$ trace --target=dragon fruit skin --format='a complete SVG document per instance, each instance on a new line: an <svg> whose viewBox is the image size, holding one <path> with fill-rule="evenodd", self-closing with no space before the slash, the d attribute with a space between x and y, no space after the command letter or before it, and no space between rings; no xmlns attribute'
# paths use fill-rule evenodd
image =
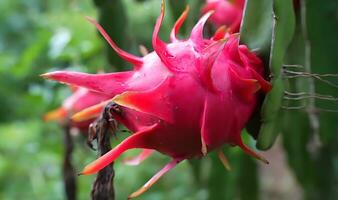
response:
<svg viewBox="0 0 338 200"><path fill-rule="evenodd" d="M43 117L45 121L63 121L65 120L75 113L80 112L80 111L97 104L108 100L112 98L104 94L91 91L85 88L73 87L72 90L73 90L73 94L64 100L62 106L54 110L49 112ZM89 124L93 122L95 118L93 118L80 122L78 122L71 120L71 126L74 127L78 128L81 130L88 130Z"/></svg>
<svg viewBox="0 0 338 200"><path fill-rule="evenodd" d="M250 155L267 162L264 158L252 151L241 141L241 131L252 114L256 105L259 90L267 92L271 89L271 85L263 78L263 66L259 58L255 55L244 45L239 45L238 35L228 35L223 31L217 31L214 37L207 39L203 39L203 26L213 12L206 13L193 28L189 40L179 40L176 35L180 27L187 16L188 8L182 15L175 24L170 37L171 43L167 44L158 38L158 34L164 15L164 2L162 2L161 14L156 23L152 40L154 51L141 58L129 54L119 49L104 31L101 26L91 20L106 39L121 57L135 65L134 70L125 72L102 74L90 74L62 71L49 73L42 75L46 78L86 88L115 98L111 99L120 106L120 111L111 113L117 121L123 124L134 133L105 155L85 167L81 174L90 174L95 173L112 162L126 150L136 148L156 150L173 158L173 160L162 169L139 190L129 197L136 197L145 191L164 174L184 159L189 159L203 156L213 150L221 151L221 147L225 144L237 145ZM77 119L83 119L85 115L94 113L85 111L77 115Z"/></svg>
<svg viewBox="0 0 338 200"><path fill-rule="evenodd" d="M238 32L240 27L240 25L242 18L242 13L244 8L245 0L231 0L233 1L227 0L206 0L206 4L203 6L201 11L203 15L209 11L213 10L216 12L210 18L211 23L217 27L225 25L229 30L231 32Z"/></svg>

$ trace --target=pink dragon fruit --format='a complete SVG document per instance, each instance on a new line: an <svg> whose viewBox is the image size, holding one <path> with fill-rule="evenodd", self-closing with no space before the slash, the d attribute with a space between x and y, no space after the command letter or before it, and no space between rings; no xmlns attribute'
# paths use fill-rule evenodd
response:
<svg viewBox="0 0 338 200"><path fill-rule="evenodd" d="M64 121L68 118L75 113L79 112L84 109L92 106L102 102L106 102L107 100L111 99L111 97L104 94L91 91L85 88L73 87L71 87L73 94L66 99L64 101L61 107L49 112L43 117L45 121ZM90 122L91 124L95 118L93 117L89 119L84 121L78 122L72 120L71 122L71 126L74 127L78 128L81 130L87 130L89 126Z"/></svg>
<svg viewBox="0 0 338 200"><path fill-rule="evenodd" d="M115 160L125 151L136 148L146 149L144 154L139 156L140 161L149 155L152 149L172 157L171 161L142 187L137 191L130 195L130 198L138 196L147 190L163 175L183 160L204 156L209 152L215 150L219 152L219 156L222 162L227 166L227 161L221 149L226 144L239 146L246 153L267 163L267 160L247 147L241 140L241 131L252 114L255 108L259 91L268 92L272 87L263 77L263 68L261 60L244 45L239 45L238 35L227 35L222 28L210 39L203 38L203 27L212 12L206 13L194 27L188 40L177 39L176 35L187 16L189 9L186 9L176 22L170 36L171 42L167 44L160 39L158 35L164 16L164 1L162 1L161 13L156 23L152 38L154 51L143 57L134 56L118 48L98 23L89 19L98 29L115 51L124 59L134 65L134 70L124 72L101 74L88 74L75 72L61 71L44 74L43 77L78 86L113 97L112 101L116 103L119 107L118 111L111 113L115 119L134 133L109 152L84 168L81 174L91 174L97 172ZM102 111L104 105L100 104L74 115L74 120L82 120Z"/></svg>
<svg viewBox="0 0 338 200"><path fill-rule="evenodd" d="M215 12L210 18L210 22L217 27L225 25L228 28L229 32L238 32L240 27L240 25L242 18L242 13L244 8L245 0L206 0L206 4L203 7L201 11L204 14L212 10L216 11Z"/></svg>

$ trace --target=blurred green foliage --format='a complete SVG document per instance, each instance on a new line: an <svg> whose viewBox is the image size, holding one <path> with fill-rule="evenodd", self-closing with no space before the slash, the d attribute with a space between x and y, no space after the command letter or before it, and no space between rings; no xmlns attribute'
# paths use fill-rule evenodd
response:
<svg viewBox="0 0 338 200"><path fill-rule="evenodd" d="M160 1L154 0L139 1L133 0L71 0L47 1L31 0L2 0L0 4L0 141L0 199L64 199L62 176L63 136L61 127L55 123L45 123L40 119L44 113L60 105L63 99L70 94L68 88L58 83L42 80L38 74L61 69L94 72L103 69L107 71L120 70L130 67L120 60L110 49L92 26L83 18L87 15L98 19L117 44L125 50L138 54L138 45L143 44L151 51L151 37L156 18L159 13ZM261 186L262 179L257 162L243 153L237 148L227 148L226 153L232 166L232 172L227 172L214 154L202 160L185 161L164 177L148 192L139 199L155 200L162 199L204 200L229 199L255 200L263 197ZM280 128L272 131L281 132L289 166L302 188L304 199L335 199L338 195L338 140L337 113L320 112L319 117L320 146L316 146L307 112L301 111L289 111L280 116ZM306 2L307 14L308 38L311 45L311 65L313 73L337 73L338 59L335 49L338 45L338 3L334 0L321 1L309 0ZM119 162L115 163L116 176L115 181L116 199L123 199L144 183L169 160L165 157L157 153L137 167L125 166ZM254 49L262 46L262 55L270 51L270 41L265 38L271 33L271 26L265 26L269 20L267 10L261 7L263 1L250 1L253 7L252 18L248 19L247 30L240 39ZM160 37L167 42L171 27L187 2L191 7L191 13L181 32L181 37L187 36L193 25L197 21L202 0L194 0L178 1L172 0L167 3L167 10ZM283 61L284 64L306 64L305 46L306 42L298 18L295 35ZM74 164L77 170L96 158L96 153L86 148L84 136L76 135L75 140ZM89 199L93 176L78 177L78 199ZM286 83L286 88L295 91L309 91L309 83L306 78ZM338 95L337 89L315 80L316 93ZM337 104L331 102L317 101L315 107L337 110ZM254 147L254 140L245 133L246 143ZM121 135L113 145L117 144L126 135ZM130 151L126 156L135 155L136 151ZM337 84L337 79L329 79ZM283 4L278 8L284 10Z"/></svg>

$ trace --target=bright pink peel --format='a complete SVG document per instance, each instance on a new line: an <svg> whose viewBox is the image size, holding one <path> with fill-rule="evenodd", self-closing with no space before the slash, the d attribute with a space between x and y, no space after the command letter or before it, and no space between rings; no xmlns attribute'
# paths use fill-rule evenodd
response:
<svg viewBox="0 0 338 200"><path fill-rule="evenodd" d="M227 27L229 32L234 33L239 31L240 25L242 18L242 14L244 7L245 0L206 0L206 2L201 11L203 15L204 14L211 10L215 11L214 15L210 18L211 23L217 27L223 26Z"/></svg>
<svg viewBox="0 0 338 200"><path fill-rule="evenodd" d="M142 188L129 197L136 197L145 191L165 173L175 166L180 161L197 157L201 157L213 150L218 150L220 158L224 165L227 165L227 160L220 150L225 144L237 145L246 153L267 163L265 159L244 145L241 138L241 132L254 111L257 103L259 91L268 92L272 86L263 78L264 70L262 63L259 58L244 45L239 45L238 35L228 35L222 27L211 39L203 39L203 26L212 13L205 14L194 27L188 40L177 40L176 35L186 16L188 11L186 10L175 24L171 36L172 42L167 44L158 38L158 34L164 15L164 2L163 2L160 16L157 20L152 38L154 51L139 59L143 62L132 71L122 73L128 75L121 78L114 73L106 75L97 75L81 74L81 76L74 72L57 72L57 76L53 73L45 75L50 79L78 85L113 97L113 101L119 105L120 113L112 113L115 119L134 133L109 152L84 168L82 174L90 174L95 173L117 159L121 154L129 149L137 148L155 150L171 157L173 161L157 174ZM84 115L90 113L88 109L83 111ZM110 41L109 37L104 33L105 38Z"/></svg>

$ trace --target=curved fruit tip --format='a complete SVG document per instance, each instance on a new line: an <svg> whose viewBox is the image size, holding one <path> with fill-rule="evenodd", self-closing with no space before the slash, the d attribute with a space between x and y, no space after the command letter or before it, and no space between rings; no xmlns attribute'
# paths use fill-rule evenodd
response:
<svg viewBox="0 0 338 200"><path fill-rule="evenodd" d="M101 113L104 108L111 100L108 100L95 105L89 107L81 111L74 114L71 118L74 122L81 122L98 117Z"/></svg>
<svg viewBox="0 0 338 200"><path fill-rule="evenodd" d="M53 79L51 77L54 75L52 74L56 72L47 72L49 73L40 74L39 76L45 79Z"/></svg>
<svg viewBox="0 0 338 200"><path fill-rule="evenodd" d="M121 154L130 149L137 148L153 148L146 142L149 142L149 135L151 138L151 134L156 133L156 128L159 124L155 124L153 125L148 127L143 130L136 133L132 135L126 139L113 149L108 152L102 156L85 167L83 171L79 174L87 175L96 173L111 163L118 158Z"/></svg>
<svg viewBox="0 0 338 200"><path fill-rule="evenodd" d="M67 116L68 115L66 110L62 107L59 108L49 112L43 116L43 120L46 121L60 121L64 120Z"/></svg>
<svg viewBox="0 0 338 200"><path fill-rule="evenodd" d="M151 188L153 184L154 184L165 174L172 169L179 163L183 160L181 159L174 159L170 162L163 168L158 172L145 184L139 189L133 193L127 198L130 199L131 199L139 196Z"/></svg>
<svg viewBox="0 0 338 200"><path fill-rule="evenodd" d="M214 13L214 11L210 11L208 12L202 16L195 26L193 28L190 35L190 39L197 47L202 48L204 43L203 40L203 32L204 26L209 17Z"/></svg>
<svg viewBox="0 0 338 200"><path fill-rule="evenodd" d="M88 83L86 84L83 83L88 82L83 80L89 80L87 79L91 76L95 76L96 75L78 72L64 71L53 71L55 72L44 73L46 74L41 74L40 76L46 79L57 81L61 83L73 85L72 86L88 87L88 88L90 87Z"/></svg>
<svg viewBox="0 0 338 200"><path fill-rule="evenodd" d="M240 133L239 135L239 140L238 138L237 143L236 145L240 147L245 153L261 161L266 164L269 164L269 161L265 158L259 154L255 152L245 145L242 140L240 136Z"/></svg>
<svg viewBox="0 0 338 200"><path fill-rule="evenodd" d="M109 44L119 56L128 62L132 63L133 64L137 67L141 66L143 63L143 59L140 57L138 57L127 52L119 48L116 44L110 37L101 25L94 20L93 18L86 16L86 19L96 27L97 29Z"/></svg>
<svg viewBox="0 0 338 200"><path fill-rule="evenodd" d="M268 93L272 88L272 84L264 79L263 77L254 70L251 67L250 70L252 73L255 79L257 79L257 80L259 83L263 92L266 93Z"/></svg>
<svg viewBox="0 0 338 200"><path fill-rule="evenodd" d="M90 74L78 72L64 71L56 71L48 73L41 75L42 77L64 83L77 86L86 88L92 91L95 91L102 94L109 95L113 96L126 90L128 86L124 82L132 76L134 72L130 71L110 73L100 74Z"/></svg>
<svg viewBox="0 0 338 200"><path fill-rule="evenodd" d="M159 17L157 19L153 33L152 39L152 43L153 47L154 50L161 60L169 70L172 70L174 68L170 61L170 57L172 57L172 55L168 52L167 48L167 44L162 41L158 36L159 31L163 21L165 12L165 2L166 1L162 0L161 8L161 12Z"/></svg>
<svg viewBox="0 0 338 200"><path fill-rule="evenodd" d="M122 160L122 163L126 164L124 165L134 166L139 165L141 163L150 156L153 152L153 150L149 149L143 149L141 153L138 155L134 157L132 157Z"/></svg>
<svg viewBox="0 0 338 200"><path fill-rule="evenodd" d="M183 24L187 17L190 9L189 5L187 5L185 9L181 15L175 23L173 29L171 30L170 37L170 41L173 42L178 41L177 36L178 33Z"/></svg>
<svg viewBox="0 0 338 200"><path fill-rule="evenodd" d="M221 149L217 151L218 155L218 156L220 160L224 166L228 171L231 171L231 167L228 160Z"/></svg>

